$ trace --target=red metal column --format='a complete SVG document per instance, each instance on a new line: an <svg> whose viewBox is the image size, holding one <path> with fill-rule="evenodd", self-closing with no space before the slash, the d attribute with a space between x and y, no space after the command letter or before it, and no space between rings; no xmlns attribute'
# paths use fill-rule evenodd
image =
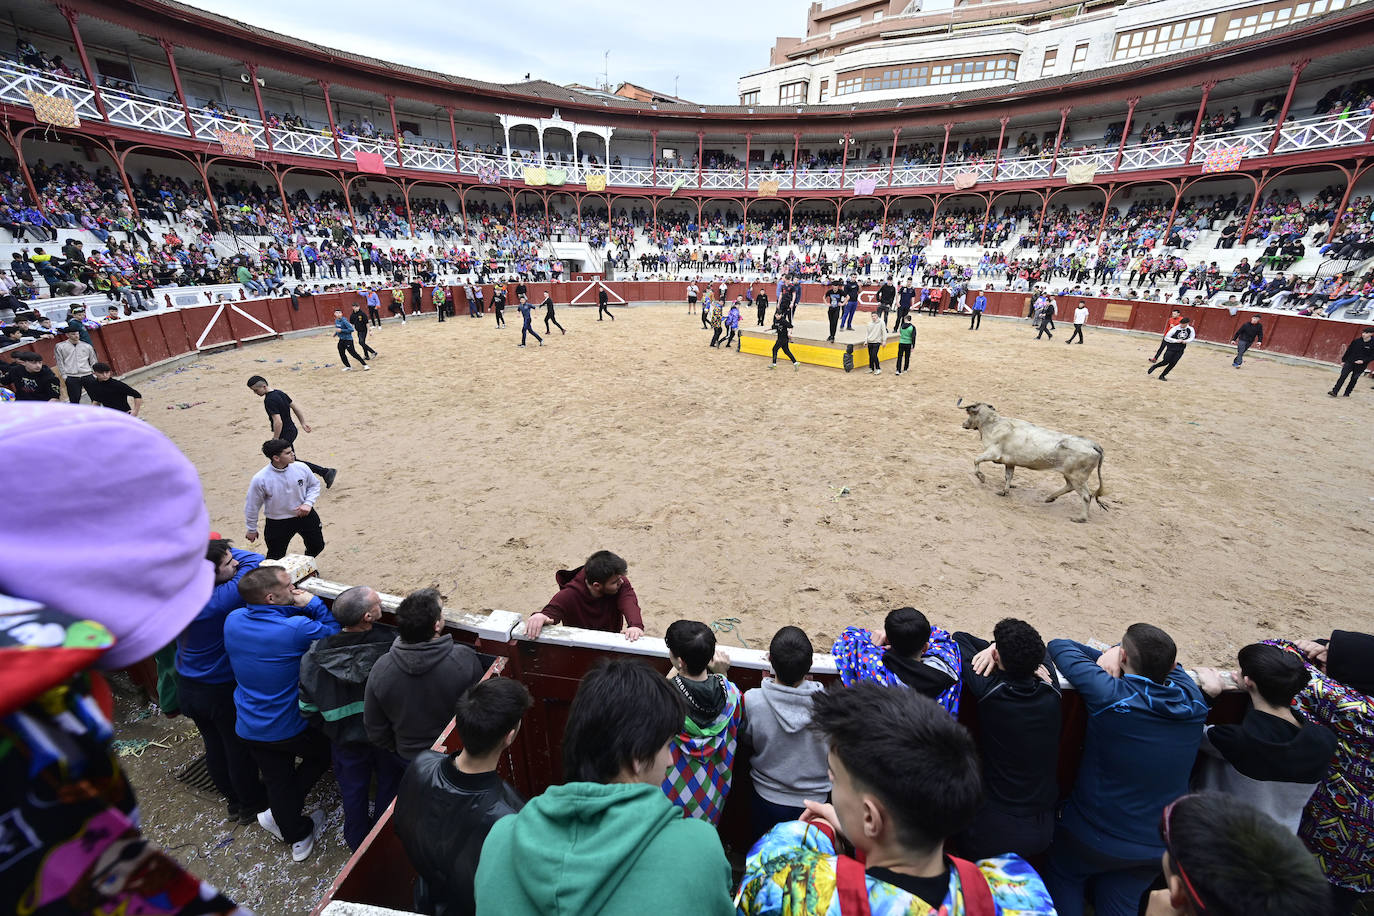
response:
<svg viewBox="0 0 1374 916"><path fill-rule="evenodd" d="M792 177L792 189L796 191L798 166L800 137L801 133L798 131L794 133L794 151ZM789 240L791 232L791 219L789 213ZM1374 128L1374 121L1371 121L1371 127Z"/></svg>
<svg viewBox="0 0 1374 916"><path fill-rule="evenodd" d="M1175 200L1172 207L1162 238L1167 239L1170 233L1176 217L1178 207L1181 201L1182 185L1182 181L1176 189Z"/></svg>
<svg viewBox="0 0 1374 916"><path fill-rule="evenodd" d="M1244 245L1244 240L1248 234L1251 227L1254 213L1260 203L1261 193L1267 184L1271 169L1266 168L1261 171L1260 181L1256 182L1252 202L1240 233L1236 240L1240 244Z"/></svg>
<svg viewBox="0 0 1374 916"><path fill-rule="evenodd" d="M842 162L841 184L840 182L841 190L844 187L847 168L847 156L851 138L851 133L846 132L843 137ZM839 222L839 216L837 210L837 229Z"/></svg>
<svg viewBox="0 0 1374 916"><path fill-rule="evenodd" d="M317 83L321 88L323 93L330 131L337 158L342 159L341 147L339 142L339 138L332 107L329 91L330 84L326 81L318 79Z"/></svg>
<svg viewBox="0 0 1374 916"><path fill-rule="evenodd" d="M404 167L404 163L399 129L396 117L394 103L395 99L395 95L388 95L384 97L388 103L393 131L393 140L396 151L398 167Z"/></svg>
<svg viewBox="0 0 1374 916"><path fill-rule="evenodd" d="M1210 96L1210 92L1218 85L1214 79L1203 83L1201 87L1203 92L1184 161L1185 166L1191 161L1195 146L1206 111L1206 106Z"/></svg>
<svg viewBox="0 0 1374 916"><path fill-rule="evenodd" d="M702 184L702 173L704 153L704 131L698 131L698 139L699 143L698 148L697 181L697 188L701 190Z"/></svg>
<svg viewBox="0 0 1374 916"><path fill-rule="evenodd" d="M1272 155L1279 141L1281 132L1290 107L1297 83L1302 72L1311 61L1308 57L1291 62L1290 66L1293 71L1283 105L1276 121L1275 129L1268 146L1267 153Z"/></svg>
<svg viewBox="0 0 1374 916"><path fill-rule="evenodd" d="M135 216L141 219L141 213L137 205L133 187L129 180L125 166L125 162L130 150L126 150L118 155L114 155L114 150L112 145L110 151L115 161L119 175L127 196L129 205ZM207 197L209 194L209 186L207 180L206 187Z"/></svg>
<svg viewBox="0 0 1374 916"><path fill-rule="evenodd" d="M1333 218L1331 229L1324 243L1329 244L1333 241L1342 221L1344 217L1346 208L1355 182L1348 175L1344 194Z"/></svg>
<svg viewBox="0 0 1374 916"><path fill-rule="evenodd" d="M0 124L0 131L16 153L16 159L31 201L36 208L42 209L40 198L30 172L24 160L20 146L21 140L14 137L7 121ZM129 195L132 202L132 194L130 190Z"/></svg>
<svg viewBox="0 0 1374 916"><path fill-rule="evenodd" d="M410 236L412 239L416 237L415 227L409 198L410 186L402 183L403 197L407 218L410 230Z"/></svg>
<svg viewBox="0 0 1374 916"><path fill-rule="evenodd" d="M1010 119L1009 115L1000 118L1000 127L998 145L992 173L992 179L996 179L1000 171L1000 160L1004 145L1005 134L1007 125Z"/></svg>
<svg viewBox="0 0 1374 916"><path fill-rule="evenodd" d="M1128 98L1128 110L1122 133L1121 139L1112 168L1114 172L1118 169L1124 153L1124 148L1131 129L1134 111L1141 99L1140 95Z"/></svg>
<svg viewBox="0 0 1374 916"><path fill-rule="evenodd" d="M1067 119L1067 115L1072 111L1071 107L1060 108L1061 116L1061 120L1058 131L1050 169L1048 177L1052 179L1054 175L1057 164L1057 160L1062 143L1063 135Z"/></svg>
<svg viewBox="0 0 1374 916"><path fill-rule="evenodd" d="M890 159L890 164L888 180L888 187L891 188L895 171L895 159L900 131L900 127L893 129L893 141Z"/></svg>
<svg viewBox="0 0 1374 916"><path fill-rule="evenodd" d="M268 126L265 109L263 104L258 81L256 64L245 62L249 75L251 84L264 130L264 135L269 152L275 150L271 131Z"/></svg>
<svg viewBox="0 0 1374 916"><path fill-rule="evenodd" d="M102 95L99 88L95 72L91 65L78 26L77 21L79 14L69 6L61 5L58 10L67 19L77 53L87 79L94 94L94 101L102 119L108 119Z"/></svg>
<svg viewBox="0 0 1374 916"><path fill-rule="evenodd" d="M284 216L286 217L288 228L294 227L294 219L284 189L279 172L274 168L270 169L279 188L279 193L283 206Z"/></svg>
<svg viewBox="0 0 1374 916"><path fill-rule="evenodd" d="M346 207L349 213L350 221L356 234L359 230L354 211L351 205L351 179L344 178L344 173L340 172L340 183L343 188Z"/></svg>
<svg viewBox="0 0 1374 916"><path fill-rule="evenodd" d="M454 111L452 107L447 107L447 112L449 117L451 132L451 139L454 156L455 173L460 170L460 166L458 154L458 142L456 136L456 127L454 117Z"/></svg>
<svg viewBox="0 0 1374 916"><path fill-rule="evenodd" d="M945 159L947 152L949 137L953 126L953 122L947 122L943 125L945 130L944 139L942 145L941 158L939 170L937 179L937 183L943 183L945 168Z"/></svg>
<svg viewBox="0 0 1374 916"><path fill-rule="evenodd" d="M190 137L196 138L196 131L182 83L179 76L179 71L175 62L172 42L164 38L159 38L158 43L163 48L169 66L178 98L183 106L185 121Z"/></svg>

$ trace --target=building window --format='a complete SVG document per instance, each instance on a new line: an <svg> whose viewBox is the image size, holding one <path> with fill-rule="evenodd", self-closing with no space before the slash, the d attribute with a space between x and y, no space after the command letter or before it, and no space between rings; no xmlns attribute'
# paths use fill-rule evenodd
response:
<svg viewBox="0 0 1374 916"><path fill-rule="evenodd" d="M1225 30L1220 40L1227 40L1244 37L1345 8L1347 0L1305 0L1305 2L1270 3L1234 11L1230 14L1224 26Z"/></svg>
<svg viewBox="0 0 1374 916"><path fill-rule="evenodd" d="M863 92L953 84L1015 79L1019 59L1011 55L967 60L939 61L917 64L905 64L888 67L877 67L845 72L837 75L835 95Z"/></svg>
<svg viewBox="0 0 1374 916"><path fill-rule="evenodd" d="M1080 43L1075 46L1069 72L1075 72L1083 68L1086 63L1089 44L1086 42Z"/></svg>
<svg viewBox="0 0 1374 916"><path fill-rule="evenodd" d="M759 89L746 92L740 94L740 104L746 106L758 104L759 96Z"/></svg>
<svg viewBox="0 0 1374 916"><path fill-rule="evenodd" d="M1045 77L1054 76L1057 63L1057 49L1051 49L1046 51L1042 65L1041 78Z"/></svg>
<svg viewBox="0 0 1374 916"><path fill-rule="evenodd" d="M884 17L884 13L881 11L875 11L873 14L872 21L875 23L881 22Z"/></svg>
<svg viewBox="0 0 1374 916"><path fill-rule="evenodd" d="M1199 47L1212 43L1216 24L1216 16L1206 16L1117 34L1113 60L1120 60Z"/></svg>
<svg viewBox="0 0 1374 916"><path fill-rule="evenodd" d="M779 91L779 105L786 105L801 104L806 102L808 85L807 81L800 81L781 85Z"/></svg>
<svg viewBox="0 0 1374 916"><path fill-rule="evenodd" d="M829 93L829 80L822 80L819 85L819 94L818 101L823 103L827 100Z"/></svg>

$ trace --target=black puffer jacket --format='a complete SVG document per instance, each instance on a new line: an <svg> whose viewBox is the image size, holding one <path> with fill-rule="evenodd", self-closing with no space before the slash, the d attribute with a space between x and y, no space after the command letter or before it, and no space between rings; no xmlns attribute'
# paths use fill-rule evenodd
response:
<svg viewBox="0 0 1374 916"><path fill-rule="evenodd" d="M458 771L454 758L436 751L423 751L413 759L400 784L392 821L395 831L423 882L416 895L417 909L440 916L470 916L475 913L474 883L482 846L493 824L501 818L522 809L526 801L495 772L468 774Z"/></svg>

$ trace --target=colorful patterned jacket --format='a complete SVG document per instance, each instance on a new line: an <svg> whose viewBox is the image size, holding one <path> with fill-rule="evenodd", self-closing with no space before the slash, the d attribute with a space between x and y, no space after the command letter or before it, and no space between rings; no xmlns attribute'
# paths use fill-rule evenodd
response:
<svg viewBox="0 0 1374 916"><path fill-rule="evenodd" d="M869 630L858 627L850 627L845 629L832 648L832 654L842 682L845 686L852 686L856 683L870 681L889 686L908 686L897 675L883 663L883 656L887 649L876 645ZM961 658L960 651L951 634L936 626L932 626L930 640L925 653L939 659L950 671L955 682L935 699L952 715L957 717L959 711Z"/></svg>
<svg viewBox="0 0 1374 916"><path fill-rule="evenodd" d="M671 747L672 764L662 785L665 794L689 816L700 818L715 824L719 822L731 785L738 730L743 710L740 691L732 682L720 675L712 675L721 678L726 697L722 711L708 726L699 726L689 717L684 718L684 730L673 739Z"/></svg>
<svg viewBox="0 0 1374 916"><path fill-rule="evenodd" d="M1314 854L1328 879L1335 885L1365 894L1374 893L1374 698L1340 684L1309 663L1310 682L1295 699L1296 708L1307 717L1330 728L1338 736L1337 754L1325 780L1319 784L1304 810L1298 833ZM1294 644L1283 640L1267 640L1267 644L1274 645L1304 657Z"/></svg>
<svg viewBox="0 0 1374 916"><path fill-rule="evenodd" d="M830 836L823 830L796 820L777 825L754 846L746 861L744 877L736 901L738 916L841 916L841 905L836 889L837 854ZM1055 908L1041 879L1023 859L1013 854L977 862L990 888L997 916L1055 916ZM871 916L965 916L964 893L956 870L951 868L948 889L942 901L929 903L897 887L865 875Z"/></svg>

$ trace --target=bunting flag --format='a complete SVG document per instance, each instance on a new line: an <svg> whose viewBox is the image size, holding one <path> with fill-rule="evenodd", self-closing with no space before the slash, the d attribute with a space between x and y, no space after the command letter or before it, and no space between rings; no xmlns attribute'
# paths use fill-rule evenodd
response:
<svg viewBox="0 0 1374 916"><path fill-rule="evenodd" d="M368 173L381 174L387 174L385 161L382 154L367 152L360 149L354 153L356 163L360 171Z"/></svg>
<svg viewBox="0 0 1374 916"><path fill-rule="evenodd" d="M548 177L547 170L543 167L523 167L523 179L525 184L529 186L542 186L548 184Z"/></svg>
<svg viewBox="0 0 1374 916"><path fill-rule="evenodd" d="M678 177L673 183L670 190L670 196L671 196L686 183L686 179L682 177Z"/></svg>
<svg viewBox="0 0 1374 916"><path fill-rule="evenodd" d="M546 184L553 186L560 186L566 183L567 177L566 169L551 168L546 170Z"/></svg>
<svg viewBox="0 0 1374 916"><path fill-rule="evenodd" d="M975 186L978 180L977 173L970 171L964 171L955 174L953 178L953 185L956 190L966 190Z"/></svg>
<svg viewBox="0 0 1374 916"><path fill-rule="evenodd" d="M778 193L780 184L778 180L765 180L759 182L757 189L758 196L763 197L776 197Z"/></svg>
<svg viewBox="0 0 1374 916"><path fill-rule="evenodd" d="M224 153L230 155L246 158L256 158L256 150L252 139L249 135L235 131L220 129L215 131Z"/></svg>
<svg viewBox="0 0 1374 916"><path fill-rule="evenodd" d="M856 196L865 196L872 195L876 188L876 179L870 178L860 178L855 181L853 188L853 194Z"/></svg>
<svg viewBox="0 0 1374 916"><path fill-rule="evenodd" d="M1095 161L1069 164L1066 171L1066 180L1068 184L1084 184L1093 182L1097 169Z"/></svg>
<svg viewBox="0 0 1374 916"><path fill-rule="evenodd" d="M477 172L477 176L480 182L491 185L499 183L501 177L499 168L493 163L484 163L478 165Z"/></svg>
<svg viewBox="0 0 1374 916"><path fill-rule="evenodd" d="M1202 173L1209 173L1233 171L1238 169L1242 160L1243 148L1239 146L1233 147L1220 147L1208 152L1201 170Z"/></svg>
<svg viewBox="0 0 1374 916"><path fill-rule="evenodd" d="M598 192L605 191L607 184L607 176L603 174L586 174L586 189L590 192Z"/></svg>
<svg viewBox="0 0 1374 916"><path fill-rule="evenodd" d="M80 120L76 113L75 106L72 100L39 92L34 90L25 90L25 95L33 109L36 118L39 122L61 127L76 128L80 126Z"/></svg>

